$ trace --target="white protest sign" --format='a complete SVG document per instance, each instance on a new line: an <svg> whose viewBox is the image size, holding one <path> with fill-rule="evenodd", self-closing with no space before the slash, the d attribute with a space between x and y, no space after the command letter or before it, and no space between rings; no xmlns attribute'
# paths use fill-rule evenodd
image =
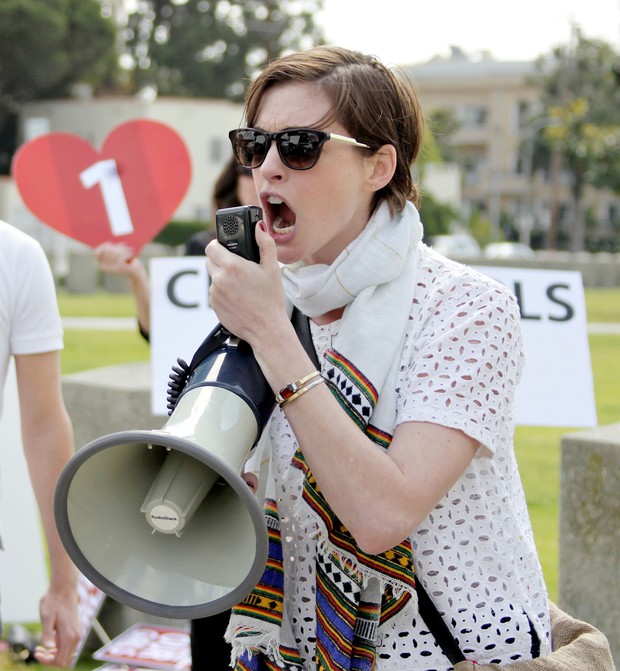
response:
<svg viewBox="0 0 620 671"><path fill-rule="evenodd" d="M477 270L495 279L511 289L516 296L521 310L521 324L527 362L516 394L516 419L518 425L572 427L591 427L597 425L593 380L588 339L585 301L582 278L580 272L515 268L477 267Z"/></svg>
<svg viewBox="0 0 620 671"><path fill-rule="evenodd" d="M218 322L208 303L208 274L206 270L205 257L185 257L155 258L150 260L151 295L151 345L152 411L155 416L167 416L167 393L169 376L178 358L184 359L189 364L198 347Z"/></svg>
<svg viewBox="0 0 620 671"><path fill-rule="evenodd" d="M517 424L535 426L591 427L597 424L582 278L580 272L496 267L476 267L479 271L506 285L516 295L521 308L521 322L527 361L517 392L516 407ZM151 326L153 392L152 396L153 414L167 415L166 400L168 377L178 356L189 362L198 347L218 321L208 304L208 278L203 257L178 257L151 260L152 299Z"/></svg>

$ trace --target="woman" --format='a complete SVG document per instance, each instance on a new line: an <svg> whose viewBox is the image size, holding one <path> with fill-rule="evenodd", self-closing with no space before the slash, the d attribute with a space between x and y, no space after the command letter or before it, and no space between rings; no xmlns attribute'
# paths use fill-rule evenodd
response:
<svg viewBox="0 0 620 671"><path fill-rule="evenodd" d="M230 132L236 159L252 170L264 217L256 234L261 256L260 265L243 260L213 241L207 248L207 266L212 279L210 302L224 326L249 343L280 405L268 427L273 452L265 507L270 536L270 557L264 577L252 594L235 609L228 632L238 668L447 670L453 668L419 614L416 580L434 602L467 658L482 663L507 663L550 653L548 602L513 452L514 394L523 363L518 307L512 295L499 284L424 247L410 168L420 150L423 131L422 112L410 84L372 58L340 48L323 47L281 58L268 66L250 86L246 103L246 128ZM320 370L306 352L289 319L288 300L308 317Z"/></svg>

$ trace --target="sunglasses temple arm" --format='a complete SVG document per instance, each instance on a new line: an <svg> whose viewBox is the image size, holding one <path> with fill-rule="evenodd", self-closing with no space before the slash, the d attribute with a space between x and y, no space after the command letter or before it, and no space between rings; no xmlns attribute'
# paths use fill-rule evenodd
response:
<svg viewBox="0 0 620 671"><path fill-rule="evenodd" d="M359 142L353 138L352 138L334 133L330 133L330 139L354 145L355 146L366 148L369 148L368 145Z"/></svg>

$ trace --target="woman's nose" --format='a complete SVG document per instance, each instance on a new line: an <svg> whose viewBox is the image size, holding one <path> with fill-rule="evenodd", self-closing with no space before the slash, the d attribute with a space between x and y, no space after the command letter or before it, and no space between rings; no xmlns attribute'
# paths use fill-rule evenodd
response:
<svg viewBox="0 0 620 671"><path fill-rule="evenodd" d="M285 167L278 152L277 146L275 141L272 141L260 169L265 178L270 179L281 179L284 173Z"/></svg>

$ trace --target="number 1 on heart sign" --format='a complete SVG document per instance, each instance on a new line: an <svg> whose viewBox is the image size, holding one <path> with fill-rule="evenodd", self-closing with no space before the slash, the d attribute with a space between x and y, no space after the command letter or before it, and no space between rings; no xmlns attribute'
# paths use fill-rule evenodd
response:
<svg viewBox="0 0 620 671"><path fill-rule="evenodd" d="M102 197L112 233L116 236L131 234L134 230L123 188L115 160L109 159L98 161L80 173L80 180L85 189L89 189L98 184L100 185Z"/></svg>

